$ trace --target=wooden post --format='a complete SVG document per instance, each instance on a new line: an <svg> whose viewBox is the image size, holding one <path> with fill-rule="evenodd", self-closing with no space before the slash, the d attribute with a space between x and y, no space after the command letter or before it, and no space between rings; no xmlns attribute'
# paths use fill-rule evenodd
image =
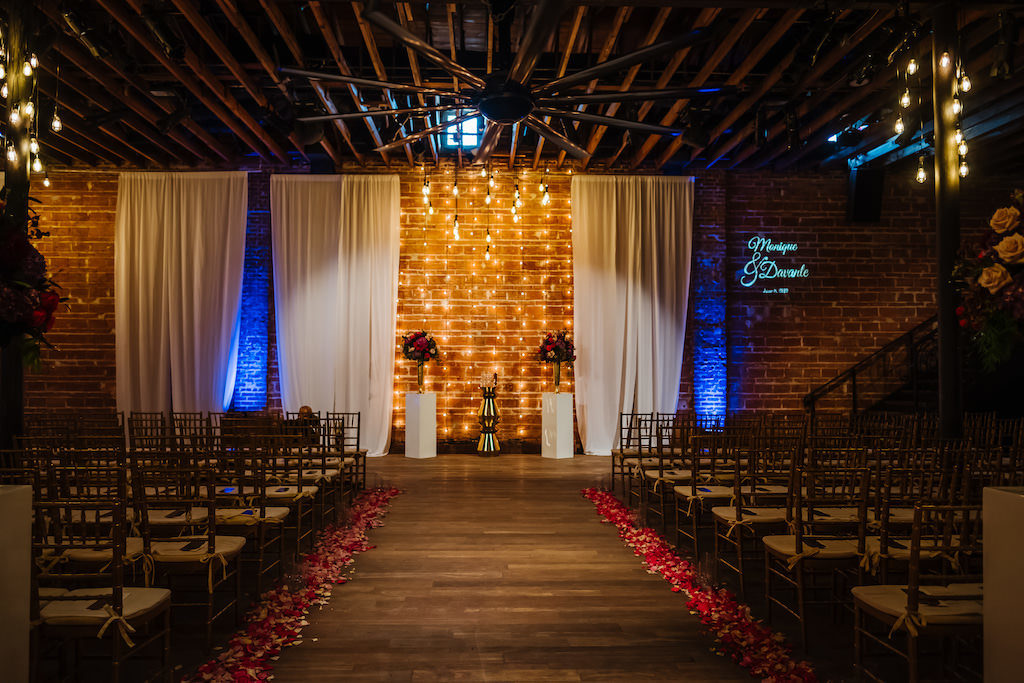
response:
<svg viewBox="0 0 1024 683"><path fill-rule="evenodd" d="M7 122L7 145L13 145L17 153L17 160L13 162L7 159L5 150L5 183L8 200L0 230L27 229L29 176L30 165L28 117L23 116L17 125ZM0 353L0 449L13 447L14 437L23 431L24 398L23 385L22 339L13 339ZM22 0L4 0L8 21L6 36L7 58L8 109L4 113L9 116L10 108L27 102L31 93L31 79L22 75L22 66L27 56L26 42L29 31L25 21L33 5Z"/></svg>
<svg viewBox="0 0 1024 683"><path fill-rule="evenodd" d="M956 65L963 56L957 53L957 10L955 2L947 1L936 7L933 14L932 77L935 140L934 175L936 219L937 271L939 408L940 437L955 438L961 436L962 422L961 368L959 348L959 328L955 313L957 295L951 276L960 241L960 187L958 146L955 140L957 118L953 111L953 101L956 90ZM951 64L943 67L940 62L944 53L951 55Z"/></svg>

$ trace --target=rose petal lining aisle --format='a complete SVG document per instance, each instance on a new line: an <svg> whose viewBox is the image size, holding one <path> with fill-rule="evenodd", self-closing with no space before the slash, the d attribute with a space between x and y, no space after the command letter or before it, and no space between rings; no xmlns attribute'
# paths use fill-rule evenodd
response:
<svg viewBox="0 0 1024 683"><path fill-rule="evenodd" d="M610 493L596 488L586 488L581 493L592 502L605 523L615 524L624 542L642 559L649 572L659 574L672 585L672 592L686 592L689 597L687 607L701 618L701 622L714 637L721 649L755 676L767 681L818 681L809 663L794 661L782 635L777 633L752 616L749 607L738 602L732 593L724 589L716 590L702 586L694 566L689 562L678 557L664 538L652 529L636 527L633 512Z"/></svg>
<svg viewBox="0 0 1024 683"><path fill-rule="evenodd" d="M188 682L206 681L239 683L272 680L274 662L284 647L301 644L301 629L308 624L306 617L310 608L328 603L334 585L346 583L345 568L353 564L353 556L373 548L365 536L368 530L382 525L390 500L401 492L397 488L380 488L364 492L356 498L350 510L350 521L344 526L329 526L319 535L312 552L305 556L297 571L298 576L293 587L281 586L265 593L258 604L249 612L246 626L232 637L226 650L202 665L192 677L183 679Z"/></svg>

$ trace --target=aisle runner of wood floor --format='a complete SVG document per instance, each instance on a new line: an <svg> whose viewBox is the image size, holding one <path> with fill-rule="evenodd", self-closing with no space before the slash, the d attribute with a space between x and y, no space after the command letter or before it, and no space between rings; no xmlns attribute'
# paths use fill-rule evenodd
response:
<svg viewBox="0 0 1024 683"><path fill-rule="evenodd" d="M648 574L610 525L601 524L592 504L579 494L581 487L599 484L609 468L608 458L582 457L557 462L523 454L494 457L446 455L423 462L392 456L369 461L369 481L403 488L381 528L370 533L375 549L356 558L355 580L337 589L328 607L311 614L302 645L286 649L275 669L277 681L387 680L392 681L570 681L583 680L750 681L732 661L712 654L697 618L688 613L683 596L672 593L664 579Z"/></svg>

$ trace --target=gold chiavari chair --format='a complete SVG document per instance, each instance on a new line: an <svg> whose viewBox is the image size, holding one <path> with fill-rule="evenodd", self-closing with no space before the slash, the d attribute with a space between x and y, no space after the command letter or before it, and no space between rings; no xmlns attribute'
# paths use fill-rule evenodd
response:
<svg viewBox="0 0 1024 683"><path fill-rule="evenodd" d="M620 481L624 499L628 501L627 488L627 479L633 469L624 460L631 458L639 458L641 446L650 451L650 437L649 426L654 416L654 413L644 413L633 412L620 414L619 435L619 446L612 449L611 464L611 487L614 494L616 480ZM643 429L640 421L645 421Z"/></svg>
<svg viewBox="0 0 1024 683"><path fill-rule="evenodd" d="M750 446L753 435L740 428L738 430L697 434L692 437L691 444L682 460L682 470L691 472L688 483L678 484L673 487L674 503L674 527L676 540L686 538L690 543L695 557L700 557L700 533L707 511L717 502L730 502L735 496L734 483L737 470L749 465L751 450Z"/></svg>
<svg viewBox="0 0 1024 683"><path fill-rule="evenodd" d="M151 450L157 445L164 446L169 432L168 426L164 412L153 412L131 411L128 416L128 440L130 449L144 449Z"/></svg>
<svg viewBox="0 0 1024 683"><path fill-rule="evenodd" d="M326 419L328 427L326 434L326 446L329 452L328 466L340 468L350 483L351 492L366 488L366 462L367 452L361 442L361 412L328 412ZM334 463L333 458L340 458L339 464Z"/></svg>
<svg viewBox="0 0 1024 683"><path fill-rule="evenodd" d="M940 638L948 643L954 638L973 637L978 643L973 650L980 651L982 619L981 550L981 507L977 505L944 505L918 504L915 508L908 550L908 583L853 587L855 664L860 673L878 682L884 679L865 665L868 645L906 660L908 682L915 683L920 679L919 644L924 638ZM943 661L940 656L932 661Z"/></svg>

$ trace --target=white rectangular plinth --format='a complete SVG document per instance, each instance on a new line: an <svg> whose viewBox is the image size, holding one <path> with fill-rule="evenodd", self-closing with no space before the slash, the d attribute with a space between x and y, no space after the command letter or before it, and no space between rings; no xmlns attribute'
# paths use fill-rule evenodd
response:
<svg viewBox="0 0 1024 683"><path fill-rule="evenodd" d="M983 494L983 582L984 592L983 609L984 631L984 680L988 683L1000 683L1020 680L1020 637L1024 630L1024 592L1020 588L1021 578L1024 574L1024 554L1022 550L1021 531L1024 526L1024 488L985 488Z"/></svg>
<svg viewBox="0 0 1024 683"><path fill-rule="evenodd" d="M430 392L423 393L407 392L405 396L406 420L406 432L405 453L406 457L420 459L436 457L436 393Z"/></svg>
<svg viewBox="0 0 1024 683"><path fill-rule="evenodd" d="M0 486L0 517L4 522L0 529L0 547L3 551L0 555L0 656L4 669L2 679L13 682L27 682L29 677L30 604L31 586L31 486Z"/></svg>
<svg viewBox="0 0 1024 683"><path fill-rule="evenodd" d="M573 428L573 395L568 393L543 393L542 398L542 457L555 459L572 458L574 449Z"/></svg>

